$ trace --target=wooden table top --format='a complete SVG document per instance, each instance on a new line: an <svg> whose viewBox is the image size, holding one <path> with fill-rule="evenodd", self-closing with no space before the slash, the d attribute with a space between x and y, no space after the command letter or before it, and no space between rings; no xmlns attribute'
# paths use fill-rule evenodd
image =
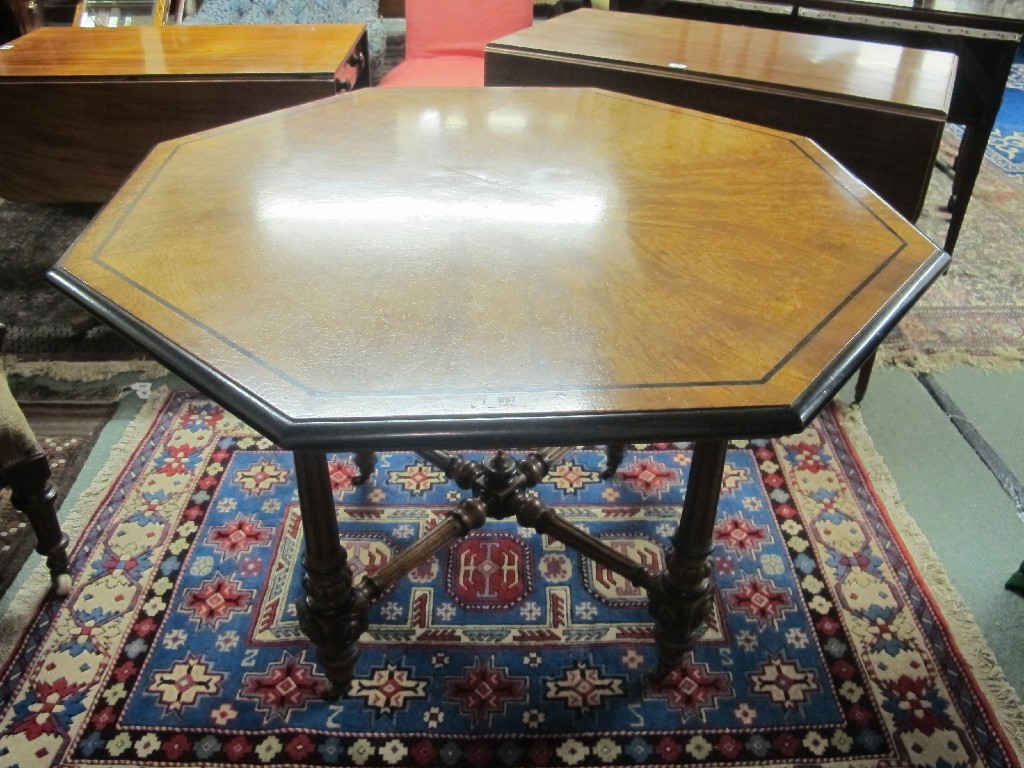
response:
<svg viewBox="0 0 1024 768"><path fill-rule="evenodd" d="M651 67L684 78L712 77L726 81L757 84L760 90L778 89L796 93L827 94L829 99L856 103L873 101L887 109L933 113L944 122L952 94L957 62L955 54L864 41L641 14L579 9L494 41L487 50L518 51L611 62L619 66Z"/></svg>
<svg viewBox="0 0 1024 768"><path fill-rule="evenodd" d="M106 28L41 27L0 47L0 78L157 77L248 75L318 75L334 73L363 35L363 24L325 24L321 25L208 25L136 26Z"/></svg>
<svg viewBox="0 0 1024 768"><path fill-rule="evenodd" d="M789 135L596 89L367 89L160 144L51 272L53 282L262 432L289 448L511 447L775 434L797 431L813 417L945 266L949 257L809 141Z"/></svg>

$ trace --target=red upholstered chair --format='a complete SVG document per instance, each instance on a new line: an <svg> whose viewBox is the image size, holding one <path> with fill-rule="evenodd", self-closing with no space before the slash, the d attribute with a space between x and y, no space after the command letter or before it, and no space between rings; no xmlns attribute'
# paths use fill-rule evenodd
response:
<svg viewBox="0 0 1024 768"><path fill-rule="evenodd" d="M484 48L491 41L530 26L533 22L533 0L406 0L406 58L382 79L380 87L456 86L484 86Z"/></svg>

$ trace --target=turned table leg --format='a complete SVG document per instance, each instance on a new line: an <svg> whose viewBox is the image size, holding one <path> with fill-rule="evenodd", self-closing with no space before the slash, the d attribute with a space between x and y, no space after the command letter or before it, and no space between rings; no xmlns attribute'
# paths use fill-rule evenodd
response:
<svg viewBox="0 0 1024 768"><path fill-rule="evenodd" d="M358 471L357 475L353 479L353 484L358 485L364 484L374 474L376 463L376 453L368 450L361 450L354 453L354 462Z"/></svg>
<svg viewBox="0 0 1024 768"><path fill-rule="evenodd" d="M624 459L628 448L626 444L619 443L617 444L608 444L606 447L606 459L605 466L599 475L603 479L609 479L613 477Z"/></svg>
<svg viewBox="0 0 1024 768"><path fill-rule="evenodd" d="M717 513L727 445L725 440L706 440L695 443L685 499L679 525L672 539L672 547L664 570L658 575L649 589L649 610L654 620L654 634L659 664L651 674L652 681L661 680L678 665L704 632L706 619L712 604L713 580L711 570L712 535Z"/></svg>
<svg viewBox="0 0 1024 768"><path fill-rule="evenodd" d="M532 527L563 542L647 590L659 663L650 678L657 682L677 666L702 635L711 605L713 585L709 560L728 441L708 440L696 442L681 517L664 570L657 576L564 521L534 497L526 494L569 449L549 449L517 462L501 450L486 463L470 462L443 451L420 451L420 455L442 469L463 488L474 488L475 496L464 500L429 534L385 565L379 572L355 585L341 543L325 453L313 451L295 451L295 461L305 543L303 587L306 593L297 605L301 629L314 644L331 685L327 697L338 698L351 678L359 648L358 639L368 626L368 608L387 588L430 556L491 518L516 517L523 526ZM618 449L609 450L609 463L614 463Z"/></svg>
<svg viewBox="0 0 1024 768"><path fill-rule="evenodd" d="M325 454L317 451L294 451L296 473L305 543L303 587L306 593L297 604L300 627L317 649L318 658L331 684L325 697L336 698L344 693L343 687L351 677L358 654L358 639L368 626L367 605L354 588L346 553L340 542L335 506Z"/></svg>
<svg viewBox="0 0 1024 768"><path fill-rule="evenodd" d="M317 649L317 657L331 685L324 698L335 699L342 695L352 677L359 650L359 638L367 628L369 607L391 586L440 550L487 520L488 502L477 498L465 499L425 536L390 560L374 575L364 575L358 584L354 584L346 553L340 541L335 507L325 453L313 451L295 451L296 473L305 543L303 587L306 595L297 604L300 627ZM363 474L372 471L372 452L361 452Z"/></svg>

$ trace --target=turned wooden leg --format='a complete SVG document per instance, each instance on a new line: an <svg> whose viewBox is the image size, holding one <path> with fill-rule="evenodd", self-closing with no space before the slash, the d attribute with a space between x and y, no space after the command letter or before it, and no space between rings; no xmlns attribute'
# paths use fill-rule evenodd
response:
<svg viewBox="0 0 1024 768"><path fill-rule="evenodd" d="M658 682L674 669L694 646L704 631L706 618L711 607L713 584L711 569L712 534L716 518L728 441L705 440L695 443L687 490L679 525L672 539L672 547L664 570L658 575L649 589L649 610L654 620L654 635L659 663L651 675L651 681Z"/></svg>
<svg viewBox="0 0 1024 768"><path fill-rule="evenodd" d="M367 606L354 589L346 552L340 542L335 508L325 453L313 451L296 451L294 455L305 544L303 586L306 594L297 603L300 627L316 647L319 660L331 685L324 697L332 700L342 695L352 675L359 650L358 640L368 625Z"/></svg>
<svg viewBox="0 0 1024 768"><path fill-rule="evenodd" d="M67 551L68 539L61 529L57 515L56 493L49 484L50 470L47 457L41 453L4 471L6 483L11 487L11 502L14 507L26 515L37 539L36 551L45 557L55 594L65 596L70 592L71 582Z"/></svg>
<svg viewBox="0 0 1024 768"><path fill-rule="evenodd" d="M605 453L606 458L605 467L600 474L601 479L608 479L613 477L621 464L627 452L628 445L619 443L621 444L610 444L606 446Z"/></svg>
<svg viewBox="0 0 1024 768"><path fill-rule="evenodd" d="M376 464L376 453L368 450L361 450L354 453L354 461L359 473L353 480L353 484L357 485L361 485L368 481L375 470Z"/></svg>

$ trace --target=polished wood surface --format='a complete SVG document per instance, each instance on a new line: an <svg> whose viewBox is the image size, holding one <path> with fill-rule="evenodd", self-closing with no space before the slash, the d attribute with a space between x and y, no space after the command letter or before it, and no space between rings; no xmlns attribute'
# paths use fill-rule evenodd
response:
<svg viewBox="0 0 1024 768"><path fill-rule="evenodd" d="M786 433L798 430L812 418L945 265L949 258L811 142L791 135L603 91L584 89L367 89L163 144L154 151L52 272L55 283L270 437L291 448L376 449L577 444Z"/></svg>
<svg viewBox="0 0 1024 768"><path fill-rule="evenodd" d="M582 9L555 18L496 41L487 47L487 85L583 85L604 87L812 137L910 219L916 219L922 207L949 106L957 62L952 54L861 41L663 17Z"/></svg>
<svg viewBox="0 0 1024 768"><path fill-rule="evenodd" d="M341 696L351 678L371 605L413 569L489 519L511 518L563 543L647 591L658 661L650 679L662 678L690 652L704 630L713 595L712 542L728 437L794 433L813 417L948 263L948 257L813 144L791 135L595 89L366 89L160 145L50 274L56 284L262 432L294 452L305 548L298 617L330 682L328 697ZM607 444L610 465L621 458L622 443L696 439L686 497L665 567L657 574L557 515L530 491L575 444ZM355 582L341 543L325 450L356 450L361 479L374 470L371 450L412 448L467 492L436 526L374 573ZM519 459L501 451L480 463L443 448L553 446Z"/></svg>
<svg viewBox="0 0 1024 768"><path fill-rule="evenodd" d="M953 189L948 205L951 215L943 249L953 253L997 116L1017 49L1024 34L1024 4L1018 0L747 0L736 2L715 0L610 0L612 9L648 13L876 42L956 53L958 62L948 121L965 126L956 160Z"/></svg>
<svg viewBox="0 0 1024 768"><path fill-rule="evenodd" d="M55 78L100 77L104 78L205 76L298 75L309 77L333 75L343 61L340 56L356 46L363 32L360 24L333 25L213 25L139 26L87 29L44 26L16 40L0 52L0 78Z"/></svg>
<svg viewBox="0 0 1024 768"><path fill-rule="evenodd" d="M952 87L955 59L951 54L836 38L634 14L582 9L556 17L493 42L490 50L519 50L609 61L622 66L641 66L678 70L679 76L708 76L800 92L812 97L827 95L837 99L870 101L883 110L917 111L944 120Z"/></svg>
<svg viewBox="0 0 1024 768"><path fill-rule="evenodd" d="M338 91L368 85L366 40L363 24L321 25L150 26L88 29L44 27L25 35L0 52L0 190L0 197L17 202L106 202L156 143L260 114L333 95Z"/></svg>

